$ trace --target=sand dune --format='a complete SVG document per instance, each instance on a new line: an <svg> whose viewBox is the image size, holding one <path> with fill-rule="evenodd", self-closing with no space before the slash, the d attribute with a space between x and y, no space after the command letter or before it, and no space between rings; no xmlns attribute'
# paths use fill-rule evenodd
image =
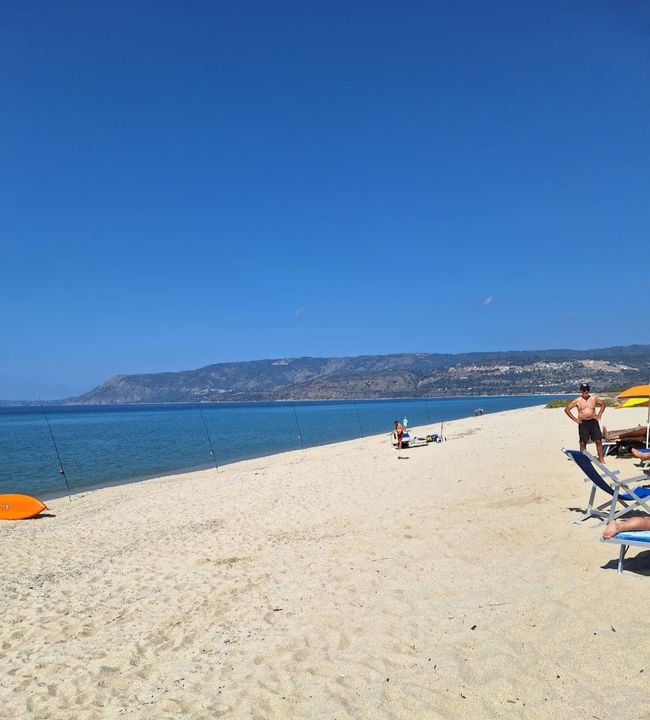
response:
<svg viewBox="0 0 650 720"><path fill-rule="evenodd" d="M615 572L617 548L598 542L602 527L595 520L573 526L588 489L559 448L576 446L577 431L560 410L530 408L452 422L447 428L448 442L396 453L386 435L248 461L222 468L100 490L50 502L49 517L0 525L2 551L0 716L15 719L168 718L428 718L602 718L649 718L647 624L642 618L650 586L650 553L641 552L623 577ZM644 410L606 411L608 427L644 421ZM625 473L638 472L630 460L610 460Z"/></svg>

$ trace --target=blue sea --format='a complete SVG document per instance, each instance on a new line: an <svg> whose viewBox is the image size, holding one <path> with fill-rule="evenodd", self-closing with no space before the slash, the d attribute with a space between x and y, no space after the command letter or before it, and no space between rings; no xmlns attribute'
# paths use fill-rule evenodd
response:
<svg viewBox="0 0 650 720"><path fill-rule="evenodd" d="M81 406L0 407L0 493L17 492L48 498L66 493L65 478L60 472L59 456L72 493L100 485L117 484L188 470L219 466L240 460L392 431L393 419L407 417L410 427L435 424L434 432L440 432L440 423L472 415L479 406L486 414L546 403L550 396L520 396L444 398L423 400L341 401L282 403L253 403Z"/></svg>

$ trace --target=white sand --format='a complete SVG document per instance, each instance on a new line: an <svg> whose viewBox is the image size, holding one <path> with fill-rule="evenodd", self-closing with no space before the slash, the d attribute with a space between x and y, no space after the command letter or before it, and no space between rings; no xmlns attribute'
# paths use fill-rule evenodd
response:
<svg viewBox="0 0 650 720"><path fill-rule="evenodd" d="M50 502L50 518L1 524L0 717L16 719L202 718L427 718L590 718L632 720L650 717L647 599L650 593L650 554L630 548L630 571L618 577L615 568L618 546L600 544L601 523L570 524L586 501L588 489L575 465L566 460L559 448L577 446L577 428L558 410L531 408L449 423L447 443L396 452L387 435L239 463L228 467L100 490ZM608 410L604 416L607 427L626 427L643 421L645 409ZM630 459L609 462L629 475L639 473Z"/></svg>

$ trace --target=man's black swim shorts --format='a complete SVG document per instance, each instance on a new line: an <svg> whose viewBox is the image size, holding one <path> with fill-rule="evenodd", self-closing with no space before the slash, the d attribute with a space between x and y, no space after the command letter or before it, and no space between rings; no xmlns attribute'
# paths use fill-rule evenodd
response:
<svg viewBox="0 0 650 720"><path fill-rule="evenodd" d="M590 441L602 440L602 434L599 423L596 419L591 419L589 420L585 420L580 423L578 427L579 431L579 439L581 443L586 443Z"/></svg>

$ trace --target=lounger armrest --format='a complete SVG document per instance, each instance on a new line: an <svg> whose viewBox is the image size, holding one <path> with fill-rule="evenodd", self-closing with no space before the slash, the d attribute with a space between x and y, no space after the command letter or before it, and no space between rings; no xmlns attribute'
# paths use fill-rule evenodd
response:
<svg viewBox="0 0 650 720"><path fill-rule="evenodd" d="M650 483L650 475L645 474L631 478L623 478L625 479L612 478L612 483L621 486L625 486L631 484Z"/></svg>

